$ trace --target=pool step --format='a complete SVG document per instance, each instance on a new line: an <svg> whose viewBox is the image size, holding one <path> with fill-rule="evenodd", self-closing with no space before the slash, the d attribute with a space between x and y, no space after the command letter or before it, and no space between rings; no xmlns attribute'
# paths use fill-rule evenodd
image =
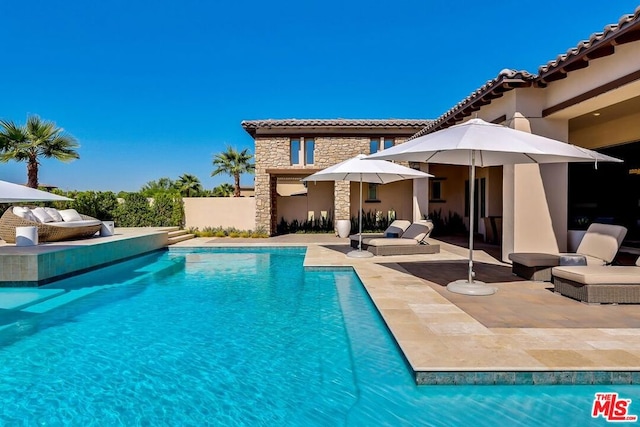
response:
<svg viewBox="0 0 640 427"><path fill-rule="evenodd" d="M192 239L196 236L193 234L189 234L186 230L182 230L175 228L177 229L168 231L168 245L170 245L183 241L191 239Z"/></svg>

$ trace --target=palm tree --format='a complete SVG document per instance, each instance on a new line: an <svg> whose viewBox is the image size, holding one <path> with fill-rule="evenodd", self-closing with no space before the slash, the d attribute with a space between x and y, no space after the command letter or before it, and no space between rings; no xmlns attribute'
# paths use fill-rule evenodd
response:
<svg viewBox="0 0 640 427"><path fill-rule="evenodd" d="M186 173L179 177L175 184L181 195L187 197L197 196L202 192L203 188L199 179L195 175L187 174Z"/></svg>
<svg viewBox="0 0 640 427"><path fill-rule="evenodd" d="M249 162L254 157L248 153L248 149L245 149L240 152L229 146L226 151L215 155L213 161L213 165L217 168L210 174L213 176L223 173L233 176L234 180L234 197L240 197L240 175L244 173L253 173L255 170L255 165Z"/></svg>
<svg viewBox="0 0 640 427"><path fill-rule="evenodd" d="M42 120L36 115L28 117L26 126L19 126L10 121L0 120L0 162L6 162L13 160L27 162L28 187L38 188L39 157L54 158L64 162L72 161L80 157L75 150L79 145L74 137L65 133L62 128L57 128L54 122Z"/></svg>
<svg viewBox="0 0 640 427"><path fill-rule="evenodd" d="M231 184L227 183L223 183L213 188L212 193L214 197L227 197L231 196L234 192L234 188Z"/></svg>

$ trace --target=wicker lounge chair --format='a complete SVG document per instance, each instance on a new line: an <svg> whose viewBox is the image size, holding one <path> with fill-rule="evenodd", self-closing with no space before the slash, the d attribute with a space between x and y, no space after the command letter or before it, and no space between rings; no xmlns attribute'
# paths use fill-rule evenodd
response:
<svg viewBox="0 0 640 427"><path fill-rule="evenodd" d="M440 245L431 245L426 242L426 239L430 234L433 229L433 222L423 220L415 222L408 227L401 237L395 238L368 238L363 240L363 248L377 256L403 255L422 254L431 254L440 252Z"/></svg>
<svg viewBox="0 0 640 427"><path fill-rule="evenodd" d="M0 219L0 237L8 243L15 243L16 237L16 227L33 226L37 227L38 231L38 240L41 242L50 242L83 238L90 237L100 230L101 226L101 221L89 216L81 215L82 221L47 223L42 223L29 220L21 217L13 213L13 208L8 208Z"/></svg>
<svg viewBox="0 0 640 427"><path fill-rule="evenodd" d="M551 271L553 267L561 265L561 257L572 258L581 258L586 265L607 265L613 261L626 234L627 230L624 226L596 223L592 223L589 227L578 247L575 254L516 253L509 254L509 259L513 262L512 267L513 273L528 280L551 281L552 276Z"/></svg>
<svg viewBox="0 0 640 427"><path fill-rule="evenodd" d="M588 303L640 303L640 257L634 266L561 266L552 268L554 291L562 295Z"/></svg>

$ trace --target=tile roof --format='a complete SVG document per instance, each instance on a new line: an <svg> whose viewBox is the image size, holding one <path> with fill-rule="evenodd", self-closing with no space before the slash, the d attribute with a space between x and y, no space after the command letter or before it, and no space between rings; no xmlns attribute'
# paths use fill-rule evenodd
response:
<svg viewBox="0 0 640 427"><path fill-rule="evenodd" d="M546 87L549 83L566 77L568 73L588 66L590 60L614 54L614 46L640 40L640 5L633 14L624 15L616 24L607 25L602 32L593 33L588 40L582 41L565 53L539 67L537 76L523 70L519 71L507 69L501 71L496 78L489 81L417 133L411 137L415 138L452 125L477 111L484 105L491 104L491 100L500 97L506 92L517 88L530 86L539 87Z"/></svg>
<svg viewBox="0 0 640 427"><path fill-rule="evenodd" d="M539 67L539 79L544 79L544 76L566 65L574 60L579 59L583 60L582 56L589 52L589 57L586 61L600 57L593 53L598 53L603 56L613 53L611 50L614 45L640 40L640 6L638 6L633 14L628 14L621 17L617 24L612 24L605 26L602 32L593 33L588 40L583 40L563 54L559 55L548 63ZM603 49L603 52L593 52L599 49Z"/></svg>
<svg viewBox="0 0 640 427"><path fill-rule="evenodd" d="M257 129L272 128L302 127L307 128L322 128L326 127L335 128L373 128L377 127L382 128L421 128L429 125L433 120L421 119L269 119L265 120L246 120L241 122L242 127L251 135L255 135Z"/></svg>
<svg viewBox="0 0 640 427"><path fill-rule="evenodd" d="M432 122L412 137L413 138L429 133L433 130L441 128L446 124L450 125L470 114L475 111L479 110L481 106L489 104L491 100L502 96L503 93L518 87L531 86L535 76L524 70L516 71L518 70L503 69L495 78L488 81L482 86ZM468 108L469 114L466 113Z"/></svg>

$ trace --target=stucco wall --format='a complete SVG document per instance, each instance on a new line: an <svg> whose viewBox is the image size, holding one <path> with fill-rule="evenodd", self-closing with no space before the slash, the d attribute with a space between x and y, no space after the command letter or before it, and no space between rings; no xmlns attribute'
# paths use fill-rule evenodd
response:
<svg viewBox="0 0 640 427"><path fill-rule="evenodd" d="M255 230L255 222L256 199L252 197L242 197L238 198L230 197L213 197L209 198L183 198L185 214L185 228L197 228L201 230L206 227L234 227L241 230Z"/></svg>
<svg viewBox="0 0 640 427"><path fill-rule="evenodd" d="M413 180L405 180L378 186L378 202L367 201L368 193L368 183L363 183L363 199L362 207L364 212L382 212L385 218L390 210L395 211L397 219L401 219L412 220L413 213L412 194L412 190ZM360 182L351 182L351 204L350 213L353 218L358 216L360 189Z"/></svg>

